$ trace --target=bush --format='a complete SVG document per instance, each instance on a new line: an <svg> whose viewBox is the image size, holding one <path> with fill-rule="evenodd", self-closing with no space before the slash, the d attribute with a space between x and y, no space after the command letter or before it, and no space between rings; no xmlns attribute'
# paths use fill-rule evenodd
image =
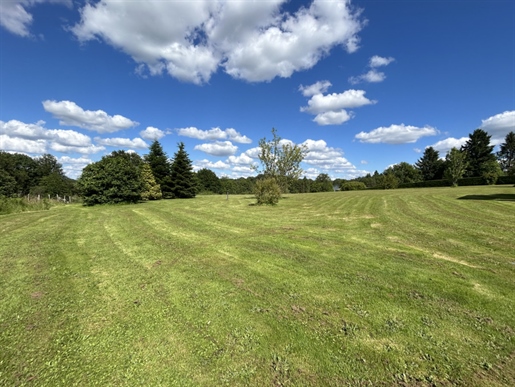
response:
<svg viewBox="0 0 515 387"><path fill-rule="evenodd" d="M254 192L257 200L256 204L261 205L265 204L268 205L276 205L281 197L281 189L275 178L265 178L256 182Z"/></svg>
<svg viewBox="0 0 515 387"><path fill-rule="evenodd" d="M341 191L362 190L367 189L365 183L357 181L348 181L350 182L345 182L340 188Z"/></svg>

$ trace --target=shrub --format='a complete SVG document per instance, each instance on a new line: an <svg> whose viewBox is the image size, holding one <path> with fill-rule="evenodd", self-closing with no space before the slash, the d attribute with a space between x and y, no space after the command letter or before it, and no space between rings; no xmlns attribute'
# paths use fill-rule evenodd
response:
<svg viewBox="0 0 515 387"><path fill-rule="evenodd" d="M362 190L367 189L365 183L357 181L350 181L342 184L342 185L340 188L341 191Z"/></svg>
<svg viewBox="0 0 515 387"><path fill-rule="evenodd" d="M281 197L281 189L275 178L265 178L256 182L254 192L257 200L256 204L261 205L265 204L268 205L276 205Z"/></svg>

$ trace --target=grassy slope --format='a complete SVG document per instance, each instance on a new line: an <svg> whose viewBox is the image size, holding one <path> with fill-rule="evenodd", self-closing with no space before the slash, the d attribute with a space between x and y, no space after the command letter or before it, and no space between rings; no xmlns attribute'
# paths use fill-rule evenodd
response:
<svg viewBox="0 0 515 387"><path fill-rule="evenodd" d="M135 205L87 208L76 206L0 217L0 385L181 385L395 385L512 385L515 381L515 249L515 188L496 186L291 195L274 208L249 206L254 200L245 196L210 196L189 200L161 201Z"/></svg>

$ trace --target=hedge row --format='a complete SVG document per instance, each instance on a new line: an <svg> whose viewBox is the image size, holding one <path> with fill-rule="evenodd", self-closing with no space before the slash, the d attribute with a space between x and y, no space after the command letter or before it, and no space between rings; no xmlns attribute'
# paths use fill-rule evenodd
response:
<svg viewBox="0 0 515 387"><path fill-rule="evenodd" d="M398 188L412 188L435 187L446 187L451 185L450 180L431 180L420 182L399 184ZM486 181L481 177L471 177L469 178L463 178L458 180L458 186L466 186L483 185L487 185ZM508 184L515 184L515 176L500 176L496 183L497 185Z"/></svg>

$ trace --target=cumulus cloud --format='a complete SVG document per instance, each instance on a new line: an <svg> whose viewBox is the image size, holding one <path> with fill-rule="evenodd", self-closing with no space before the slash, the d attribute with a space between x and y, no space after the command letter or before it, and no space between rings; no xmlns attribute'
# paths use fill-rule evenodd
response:
<svg viewBox="0 0 515 387"><path fill-rule="evenodd" d="M56 118L60 120L60 125L75 126L102 133L111 133L136 126L140 124L120 115L109 116L106 112L99 110L95 111L85 110L80 107L72 101L58 101L45 100L43 104L44 109Z"/></svg>
<svg viewBox="0 0 515 387"><path fill-rule="evenodd" d="M29 124L16 120L11 120L7 122L0 121L0 134L5 136L0 148L4 149L3 143L9 146L11 151L15 151L31 153L45 153L50 149L58 152L69 153L77 152L83 154L89 154L96 153L106 148L92 145L91 138L81 133L72 130L48 129L44 127L45 121L39 121L34 124Z"/></svg>
<svg viewBox="0 0 515 387"><path fill-rule="evenodd" d="M204 168L211 169L229 169L230 165L219 160L215 162L210 161L206 159L202 159L204 160L199 160L194 162L193 165L194 170L197 171Z"/></svg>
<svg viewBox="0 0 515 387"><path fill-rule="evenodd" d="M430 146L434 149L445 155L445 154L453 148L455 148L460 149L462 145L464 145L469 138L467 137L462 137L458 139L451 137L440 141Z"/></svg>
<svg viewBox="0 0 515 387"><path fill-rule="evenodd" d="M58 162L62 165L65 175L71 178L78 178L82 172L83 168L94 161L86 157L82 156L78 158L74 158L67 156L62 157L58 158Z"/></svg>
<svg viewBox="0 0 515 387"><path fill-rule="evenodd" d="M309 7L301 7L295 12L284 12L281 8L287 0L253 1L199 0L195 1L154 1L150 6L148 2L124 2L108 0L102 0L96 3L87 3L81 10L81 21L71 29L78 39L83 42L95 39L100 39L130 55L138 64L138 71L142 73L142 64L151 75L166 73L180 80L197 84L206 83L220 66L232 77L253 82L269 81L276 77L290 77L294 72L311 68L335 46L340 46L351 53L357 50L359 41L358 34L363 26L359 13L351 5L349 0L336 0L332 1L314 0Z"/></svg>
<svg viewBox="0 0 515 387"><path fill-rule="evenodd" d="M241 134L233 128L228 128L223 130L218 127L207 130L202 130L195 127L190 127L186 128L182 128L176 129L177 135L203 140L211 140L211 141L228 139L228 140L239 143L247 143L247 144L253 141L246 136Z"/></svg>
<svg viewBox="0 0 515 387"><path fill-rule="evenodd" d="M347 173L350 171L356 170L356 167L346 159L343 155L344 154L342 150L328 146L324 140L314 140L308 139L302 143L308 150L307 154L303 162L311 166L311 168L316 168L316 171L320 173L329 173L338 174Z"/></svg>
<svg viewBox="0 0 515 387"><path fill-rule="evenodd" d="M378 143L397 144L414 143L420 138L426 136L432 136L438 134L438 132L435 128L428 126L422 128L408 125L401 124L399 125L392 125L388 127L380 127L369 132L360 132L354 137L364 143Z"/></svg>
<svg viewBox="0 0 515 387"><path fill-rule="evenodd" d="M327 90L330 85L328 81L322 81L309 86L302 86L298 89L306 96L312 95L308 101L308 105L300 108L300 111L310 113L316 115L313 121L321 125L338 125L350 120L353 116L353 112L348 112L346 109L356 108L377 103L365 97L365 91L361 90L347 90L341 93L323 94L322 92Z"/></svg>
<svg viewBox="0 0 515 387"><path fill-rule="evenodd" d="M381 57L376 55L371 58L368 65L371 69L367 72L358 76L354 76L349 78L349 82L352 84L357 84L362 82L375 83L383 82L386 78L386 74L375 69L378 67L387 66L396 59L389 57Z"/></svg>
<svg viewBox="0 0 515 387"><path fill-rule="evenodd" d="M165 132L157 128L149 126L145 130L141 131L140 132L140 136L144 139L151 141L158 140L165 136Z"/></svg>
<svg viewBox="0 0 515 387"><path fill-rule="evenodd" d="M327 92L328 88L332 86L332 85L329 81L325 80L323 81L319 81L314 84L307 86L299 85L299 89L305 97L309 97Z"/></svg>
<svg viewBox="0 0 515 387"><path fill-rule="evenodd" d="M198 150L214 156L225 156L234 155L238 148L229 141L217 141L213 143L208 143L197 145L193 149Z"/></svg>
<svg viewBox="0 0 515 387"><path fill-rule="evenodd" d="M34 17L27 10L36 4L45 2L50 3L60 3L71 7L72 3L71 0L9 0L9 1L0 1L0 25L12 33L24 37L29 37L31 34L29 29Z"/></svg>
<svg viewBox="0 0 515 387"><path fill-rule="evenodd" d="M372 57L369 62L369 67L374 68L388 65L395 60L393 57L388 57L388 58L375 55L375 56Z"/></svg>
<svg viewBox="0 0 515 387"><path fill-rule="evenodd" d="M95 142L100 145L105 146L116 147L129 148L144 149L150 147L145 141L140 138L128 139L130 138L105 138L95 137Z"/></svg>
<svg viewBox="0 0 515 387"><path fill-rule="evenodd" d="M497 145L504 142L506 135L511 131L515 131L515 111L505 111L505 112L495 115L484 120L482 120L482 129L489 133L492 137L492 143Z"/></svg>

